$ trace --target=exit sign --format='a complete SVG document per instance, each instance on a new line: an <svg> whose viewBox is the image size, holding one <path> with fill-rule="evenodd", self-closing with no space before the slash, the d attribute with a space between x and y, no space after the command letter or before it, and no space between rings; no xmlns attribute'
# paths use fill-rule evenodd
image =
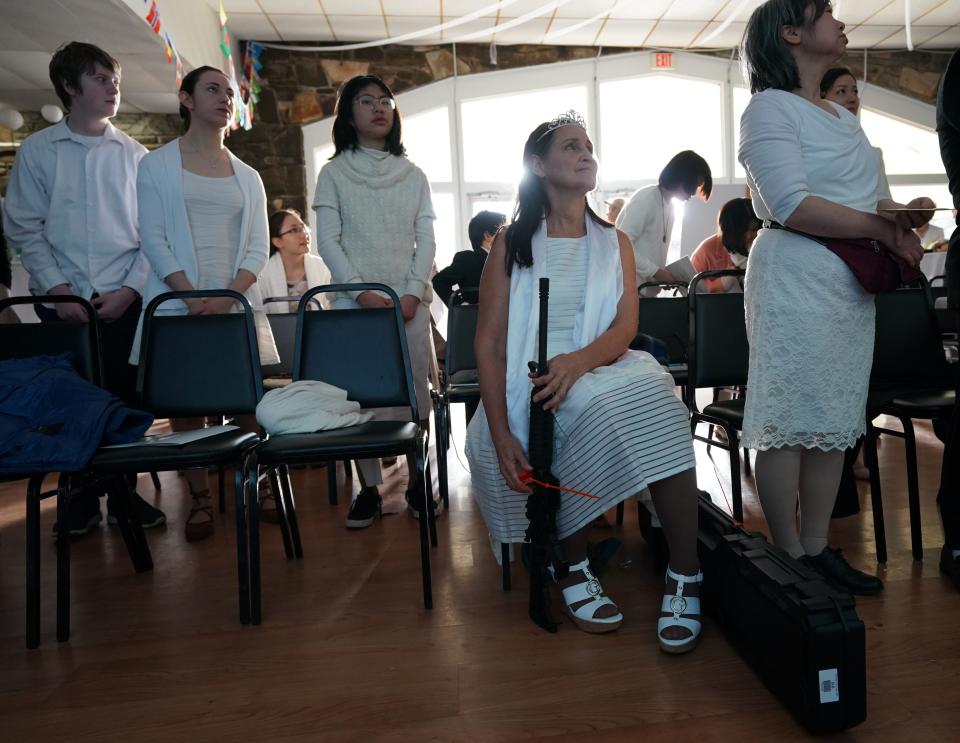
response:
<svg viewBox="0 0 960 743"><path fill-rule="evenodd" d="M671 52L658 52L651 55L652 68L657 69L673 69L673 56Z"/></svg>

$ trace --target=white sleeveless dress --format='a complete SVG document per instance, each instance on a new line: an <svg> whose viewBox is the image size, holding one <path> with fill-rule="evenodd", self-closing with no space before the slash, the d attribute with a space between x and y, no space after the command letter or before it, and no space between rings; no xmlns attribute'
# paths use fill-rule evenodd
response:
<svg viewBox="0 0 960 743"><path fill-rule="evenodd" d="M558 534L561 539L581 529L599 515L646 488L649 484L694 467L694 456L685 405L673 394L673 379L650 355L631 351L631 364L600 366L579 379L556 411L553 471L561 485L599 496L598 500L563 492L558 520ZM473 492L494 542L522 542L528 523L525 513L526 495L510 489L501 474L482 403L467 430L467 454L472 476ZM550 279L548 357L577 350L574 329L584 310L588 256L587 238L546 238L547 275Z"/></svg>

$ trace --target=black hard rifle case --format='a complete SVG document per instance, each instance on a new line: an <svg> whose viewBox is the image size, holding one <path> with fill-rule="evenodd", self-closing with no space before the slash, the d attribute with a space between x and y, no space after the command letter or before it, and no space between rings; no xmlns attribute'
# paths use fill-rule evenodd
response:
<svg viewBox="0 0 960 743"><path fill-rule="evenodd" d="M810 732L820 733L840 731L858 724L866 719L865 631L852 596L829 585L820 576L768 542L764 536L741 529L703 494L700 499L700 549L704 575L704 608L714 617L728 638L773 693L790 709Z"/></svg>

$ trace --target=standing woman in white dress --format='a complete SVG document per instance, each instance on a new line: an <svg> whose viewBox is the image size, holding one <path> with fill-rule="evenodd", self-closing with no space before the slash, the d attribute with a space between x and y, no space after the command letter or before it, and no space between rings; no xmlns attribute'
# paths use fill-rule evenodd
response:
<svg viewBox="0 0 960 743"><path fill-rule="evenodd" d="M597 169L592 144L578 115L570 112L533 130L524 148L524 171L513 222L496 236L481 280L476 349L482 405L468 427L467 448L474 494L495 543L522 543L528 523L525 513L527 487L519 476L530 467L527 456L531 386L545 386L538 394L555 416L555 452L553 470L561 485L595 495L595 500L564 491L556 524L571 574L559 583L568 613L580 629L597 633L615 630L624 618L590 571L583 528L605 511L649 487L671 551L658 630L660 646L669 653L693 650L700 633L698 593L701 580L696 548L697 496L693 449L685 406L672 392L673 380L649 354L627 350L637 328L638 300L634 282L633 252L628 238L588 209L585 196L596 187ZM550 277L548 375L531 380L526 364L536 356L538 330L537 289L541 277Z"/></svg>
<svg viewBox="0 0 960 743"><path fill-rule="evenodd" d="M742 445L758 450L756 468L758 493L774 542L852 593L871 594L883 589L879 579L854 569L827 542L829 521L839 482L844 452L865 432L865 411L874 340L874 296L863 289L846 263L811 236L875 239L887 250L916 266L923 254L909 218L898 221L878 215L878 209L895 205L880 195L881 181L878 162L857 120L846 108L820 98L820 80L847 45L843 24L833 18L830 4L821 0L768 0L753 13L747 25L743 54L753 95L742 117L739 159L746 171L756 213L765 223L750 253L745 284L746 321L750 347L749 376ZM920 198L909 205L927 210L933 202ZM930 213L917 212L915 219L925 221ZM799 533L796 518L798 494L800 509Z"/></svg>
<svg viewBox="0 0 960 743"><path fill-rule="evenodd" d="M262 301L256 281L267 261L269 241L265 192L258 172L235 157L223 144L224 134L233 116L234 96L229 79L218 69L206 66L197 68L184 77L179 91L180 115L185 125L185 134L141 159L137 182L141 246L151 265L144 296L144 308L155 296L171 290L228 289L245 294L254 308L261 363L268 364L279 362L269 326L262 312ZM185 474L193 501L185 532L191 542L211 536L214 528L206 470L188 470ZM170 301L161 308L165 311L192 314L219 314L237 310L229 297ZM199 428L203 421L185 419L172 422L175 429ZM140 328L131 355L131 363L138 363Z"/></svg>

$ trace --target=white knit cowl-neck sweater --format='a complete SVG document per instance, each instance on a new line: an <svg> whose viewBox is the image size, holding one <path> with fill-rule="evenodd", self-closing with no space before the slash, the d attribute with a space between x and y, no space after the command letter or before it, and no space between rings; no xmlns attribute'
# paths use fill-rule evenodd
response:
<svg viewBox="0 0 960 743"><path fill-rule="evenodd" d="M319 173L313 205L317 217L318 249L336 283L377 282L385 284L401 295L415 295L428 303L432 297L429 279L435 253L433 223L435 219L428 180L423 172L405 157L392 155L388 152L359 147L355 150L347 150L325 164Z"/></svg>

